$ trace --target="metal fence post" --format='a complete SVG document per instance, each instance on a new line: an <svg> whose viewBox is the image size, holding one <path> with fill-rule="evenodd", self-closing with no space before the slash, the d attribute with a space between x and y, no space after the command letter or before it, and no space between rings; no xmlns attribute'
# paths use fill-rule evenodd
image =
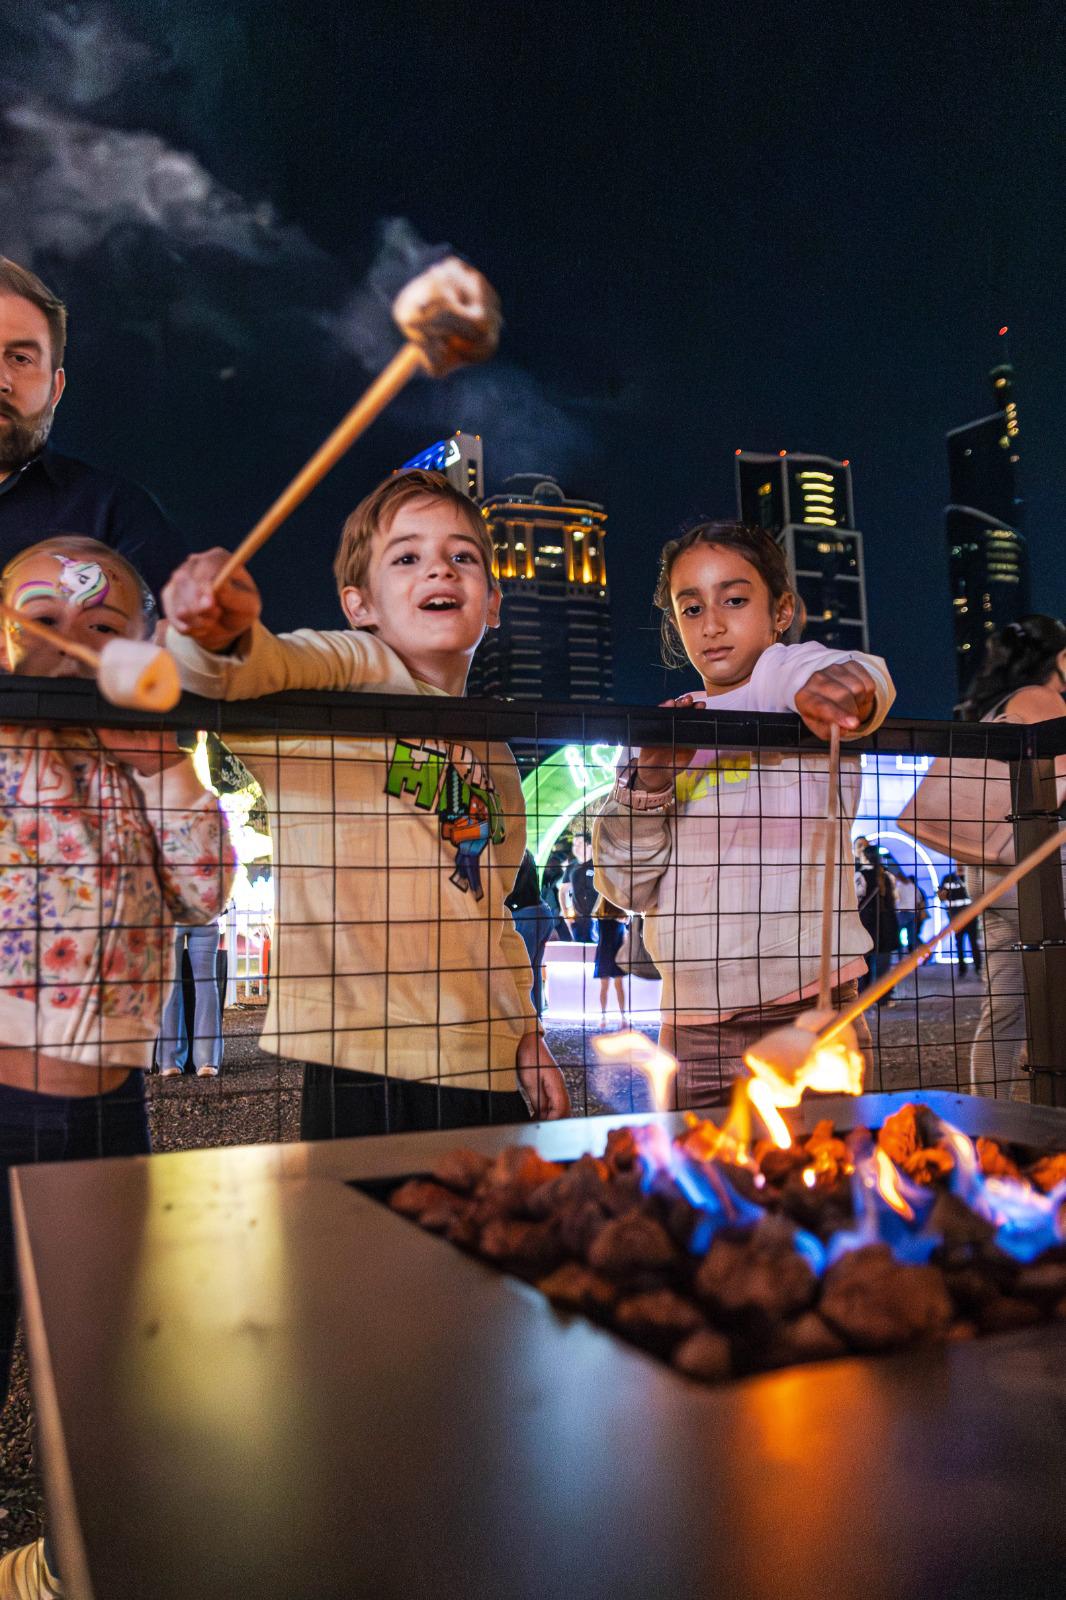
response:
<svg viewBox="0 0 1066 1600"><path fill-rule="evenodd" d="M1030 1097L1033 1104L1066 1105L1066 912L1064 908L1062 856L1055 853L1018 884L1019 933L1022 957ZM1016 859L1020 860L1060 826L1053 760L1029 758L1010 763Z"/></svg>

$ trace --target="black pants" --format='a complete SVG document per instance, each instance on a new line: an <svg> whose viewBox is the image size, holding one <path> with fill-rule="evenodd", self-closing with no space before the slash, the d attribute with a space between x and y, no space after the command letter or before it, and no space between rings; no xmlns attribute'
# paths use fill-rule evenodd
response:
<svg viewBox="0 0 1066 1600"><path fill-rule="evenodd" d="M975 923L956 934L958 968L961 973L964 969L966 948L968 945L971 960L977 973L981 971L982 953Z"/></svg>
<svg viewBox="0 0 1066 1600"><path fill-rule="evenodd" d="M145 1106L143 1072L132 1070L126 1080L109 1093L83 1097L61 1097L0 1086L0 1382L2 1386L0 1405L6 1403L17 1323L18 1303L15 1247L8 1170L19 1165L150 1153L150 1139Z"/></svg>
<svg viewBox="0 0 1066 1600"><path fill-rule="evenodd" d="M522 1093L461 1089L310 1063L305 1065L301 1109L301 1139L310 1141L359 1136L528 1122L531 1114Z"/></svg>

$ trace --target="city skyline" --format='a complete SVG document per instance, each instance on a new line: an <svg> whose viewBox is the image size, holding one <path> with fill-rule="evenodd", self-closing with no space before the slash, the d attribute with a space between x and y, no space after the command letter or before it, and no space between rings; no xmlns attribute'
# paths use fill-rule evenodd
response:
<svg viewBox="0 0 1066 1600"><path fill-rule="evenodd" d="M1024 504L1020 493L1018 468L1021 460L1021 431L1012 364L1004 358L989 373L994 410L974 421L950 430L946 437L950 502L944 509L958 689L961 699L981 664L988 635L1032 612L1029 552L1024 532ZM1010 330L1005 325L999 335L1004 342Z"/></svg>
<svg viewBox="0 0 1066 1600"><path fill-rule="evenodd" d="M1066 181L1061 75L1066 49L1061 7L1034 0L1020 25L1000 7L906 5L892 21L828 0L816 30L778 0L735 14L704 8L649 36L646 11L623 3L601 27L549 2L535 27L503 30L500 70L491 70L453 15L324 2L313 17L285 0L269 14L245 0L216 13L116 0L97 8L0 0L5 35L0 238L70 301L69 384L56 418L57 447L137 479L157 494L194 547L237 543L396 348L389 298L446 241L481 268L498 289L506 318L499 359L484 368L410 386L255 562L273 627L342 625L329 571L342 521L364 492L415 451L460 425L491 438L496 473L549 470L574 494L610 508L617 698L642 703L676 695L689 680L660 666L652 596L660 545L691 517L733 515L735 448L849 457L859 482L871 648L893 666L900 714L947 715L957 695L944 532L944 434L983 407L982 381L1005 323L1024 384L1027 519L1034 608L1066 614L1066 579L1055 533L1066 518L1066 443L1058 417L1066 344L1057 200ZM974 94L992 93L1010 116L974 118ZM794 89L797 80L826 85L816 116Z"/></svg>

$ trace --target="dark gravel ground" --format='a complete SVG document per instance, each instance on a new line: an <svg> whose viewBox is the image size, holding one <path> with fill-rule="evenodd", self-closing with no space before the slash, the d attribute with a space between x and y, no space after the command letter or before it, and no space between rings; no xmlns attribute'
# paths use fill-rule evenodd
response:
<svg viewBox="0 0 1066 1600"><path fill-rule="evenodd" d="M223 1075L216 1080L148 1078L148 1096L153 1148L160 1152L297 1139L299 1126L300 1067L261 1053L257 1044L263 1010L250 1007L232 1009L225 1015L226 1053ZM913 978L899 987L897 1005L874 1016L877 1068L870 1089L967 1087L966 1061L980 1006L980 987L973 979L956 987L950 969L922 970L917 997ZM21 1345L16 1354L9 1402L0 1419L0 1551L26 1542L41 1531L42 1498L35 1468L28 1373ZM652 1107L645 1080L624 1067L603 1067L594 1055L588 1026L549 1028L549 1041L563 1069L576 1114L639 1111Z"/></svg>

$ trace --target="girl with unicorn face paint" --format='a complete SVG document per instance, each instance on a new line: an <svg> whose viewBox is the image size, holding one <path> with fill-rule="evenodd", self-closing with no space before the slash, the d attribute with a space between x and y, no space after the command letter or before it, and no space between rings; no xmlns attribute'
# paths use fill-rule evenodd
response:
<svg viewBox="0 0 1066 1600"><path fill-rule="evenodd" d="M45 540L16 555L0 575L0 592L9 605L62 635L98 650L111 638L143 639L150 633L154 620L154 603L149 588L126 559L93 539L70 535ZM12 622L4 623L4 665L7 670L33 676L64 677L92 675L89 667L19 628Z"/></svg>
<svg viewBox="0 0 1066 1600"><path fill-rule="evenodd" d="M17 1312L17 1287L7 1168L36 1161L147 1153L149 1146L143 1079L159 1030L164 987L170 981L174 924L210 924L221 914L233 881L233 855L218 799L202 787L190 760L169 732L0 724L0 1175L0 1406L6 1397ZM121 556L95 541L71 536L51 539L22 552L0 573L0 596L19 613L98 649L112 636L141 639L149 632L151 596L135 570ZM9 671L43 677L91 676L91 669L23 631L16 620L3 623L3 654ZM40 1596L58 1593L39 1541L0 1560L0 1594L15 1593L19 1573L32 1569Z"/></svg>

